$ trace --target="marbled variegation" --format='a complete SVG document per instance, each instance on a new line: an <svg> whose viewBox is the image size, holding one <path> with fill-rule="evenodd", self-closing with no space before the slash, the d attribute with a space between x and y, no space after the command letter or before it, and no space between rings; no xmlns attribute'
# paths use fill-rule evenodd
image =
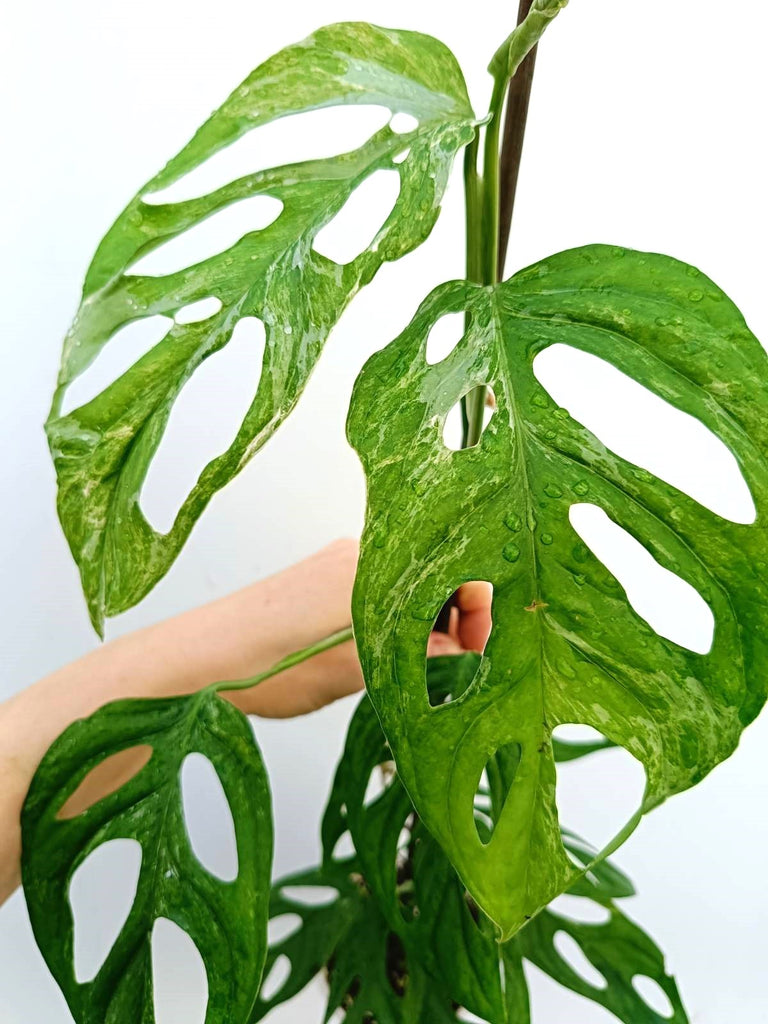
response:
<svg viewBox="0 0 768 1024"><path fill-rule="evenodd" d="M630 832L643 812L696 783L731 752L765 700L768 629L768 414L768 358L727 296L697 270L664 256L592 245L553 256L493 288L455 281L433 291L401 336L367 362L355 387L347 431L368 475L368 509L353 610L357 642L371 696L416 810L451 859L473 897L507 938L576 880L577 869L563 847L556 812L552 730L562 723L587 723L632 753L646 768L645 799L610 848ZM617 456L551 400L531 371L535 355L557 341L599 356L709 427L734 453L753 495L758 520L747 526L722 519L679 490ZM713 611L716 625L711 652L697 655L656 634L629 604L621 586L583 543L568 521L571 504L592 501L643 544L658 562L693 585ZM493 631L477 676L459 699L433 708L428 701L424 663L427 636L443 603L461 583L477 578L494 584ZM473 821L473 796L488 758L509 743L520 744L523 752L492 839L484 846ZM442 444L445 416L468 390L481 384L492 386L498 407L476 448L454 452ZM468 330L450 355L437 365L427 365L424 348L431 326L446 312L466 311Z"/></svg>
<svg viewBox="0 0 768 1024"><path fill-rule="evenodd" d="M282 51L255 70L198 131L190 143L138 192L102 240L87 275L80 308L65 341L57 391L46 428L58 478L58 512L79 569L93 624L101 632L104 619L138 602L167 571L211 497L245 465L292 411L331 330L349 301L385 261L397 259L419 245L433 228L454 156L474 135L474 121L461 71L451 53L431 36L344 22L320 30L306 40ZM158 533L142 514L140 490L178 394L202 361L225 346L240 318L259 316L267 329L263 367L254 400L229 448L205 467L167 534ZM176 181L246 133L282 116L339 104L381 104L419 119L418 127L402 135L384 126L361 149L339 156L249 174L197 199L155 206L141 198ZM247 234L230 249L174 274L157 277L132 275L131 266L142 256L234 202L255 195L269 195L283 202L282 214L264 230ZM65 416L61 414L64 392L126 323L158 314L175 315L182 307L212 295L222 302L220 311L202 322L173 325L164 339L96 398ZM357 186L377 169L397 170L401 189L394 208L370 245L349 264L339 265L313 250L313 238L339 211ZM408 148L408 155L398 164L392 160Z"/></svg>

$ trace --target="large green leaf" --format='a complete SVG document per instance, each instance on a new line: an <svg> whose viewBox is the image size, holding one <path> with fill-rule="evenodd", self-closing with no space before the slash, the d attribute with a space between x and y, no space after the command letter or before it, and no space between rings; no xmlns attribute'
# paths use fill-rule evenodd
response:
<svg viewBox="0 0 768 1024"><path fill-rule="evenodd" d="M265 956L272 840L270 800L266 776L247 718L208 689L192 696L158 700L132 700L113 703L71 726L51 747L36 773L23 810L23 884L35 938L78 1024L119 1024L154 1021L151 957L151 931L157 918L168 918L190 935L203 959L209 980L206 1024L237 1024L246 1020L257 993ZM92 982L77 983L73 961L73 918L68 889L75 871L101 844L117 838L138 840L143 852L135 902L116 941ZM186 833L181 796L180 769L187 754L205 754L217 770L234 819L238 862L237 878L227 883L210 874L196 858ZM146 765L118 790L72 818L58 816L86 778L106 757L141 745L151 745L153 754Z"/></svg>
<svg viewBox="0 0 768 1024"><path fill-rule="evenodd" d="M78 567L94 625L101 631L105 615L115 615L139 601L167 571L212 495L240 471L294 408L327 337L348 302L385 261L397 259L420 244L433 228L454 156L474 135L474 121L461 72L449 50L429 36L344 22L320 30L306 40L282 51L255 70L198 131L193 140L138 192L102 240L86 277L81 306L65 340L58 386L46 428L59 482L58 512ZM155 531L140 508L141 488L178 394L202 361L225 346L241 317L259 317L267 330L263 367L255 398L229 448L205 467L166 535ZM359 149L345 155L252 173L199 198L156 206L141 198L165 188L253 129L283 116L339 104L380 104L418 119L418 126L401 135L386 125ZM137 259L232 203L257 195L272 196L284 205L280 216L264 230L246 234L231 248L179 272L158 278L130 273ZM213 296L221 301L221 311L198 323L175 323L161 342L91 402L62 416L64 392L126 323L158 314L173 316L190 303ZM378 169L397 170L401 189L393 210L369 246L348 264L339 265L313 250L315 235L338 213L357 186Z"/></svg>
<svg viewBox="0 0 768 1024"><path fill-rule="evenodd" d="M437 991L493 1024L523 1024L529 1018L528 989L521 965L525 957L563 984L607 1007L628 1024L657 1021L631 983L636 974L649 977L664 989L679 1015L674 1018L680 1024L686 1021L674 980L666 974L662 955L651 940L617 909L613 901L635 893L630 881L608 859L597 864L589 875L579 877L569 892L603 906L610 916L604 925L584 925L548 911L536 917L518 938L499 947L490 921L478 912L442 849L415 817L413 807L390 761L391 755L370 700L365 696L353 716L323 822L324 872L328 878L350 869L370 893L391 930L398 935L411 962L422 964ZM429 659L426 680L433 701L461 695L470 681L479 659L473 654ZM609 990L594 990L564 962L553 943L558 930L571 935L609 980ZM575 860L590 865L595 855L576 835L563 832L563 842ZM348 829L356 850L354 866L334 855L335 845ZM371 774L378 771L389 783L374 799L365 799ZM493 802L488 811L491 818L497 817ZM477 810L484 803L478 795ZM574 759L570 750L564 760Z"/></svg>
<svg viewBox="0 0 768 1024"><path fill-rule="evenodd" d="M361 456L368 479L368 510L353 608L356 634L367 685L415 809L448 854L475 900L508 938L577 877L578 869L562 844L556 809L552 730L565 723L589 724L643 762L648 780L642 805L613 843L614 847L636 824L642 812L695 783L733 751L742 730L765 702L768 534L763 513L768 495L768 359L732 302L697 270L663 256L591 245L557 255L492 288L456 281L435 290L400 337L366 363L354 390L348 437ZM709 427L735 455L754 496L758 521L745 526L722 519L679 490L617 456L552 401L533 376L533 357L557 341L600 356ZM568 518L571 504L593 502L648 549L659 563L694 586L715 614L712 651L698 655L656 634L628 603L624 590L579 538ZM493 631L475 679L460 698L431 707L425 680L425 648L434 617L457 586L474 578L494 584ZM492 837L485 845L478 836L473 809L478 780L490 757L509 746L518 750L518 764ZM447 413L469 389L490 384L498 407L476 448L455 452L444 446L441 433ZM426 336L441 315L459 310L469 315L469 330L448 357L434 366L425 363Z"/></svg>
<svg viewBox="0 0 768 1024"><path fill-rule="evenodd" d="M675 984L665 973L662 955L652 942L616 908L613 900L634 893L630 881L606 859L579 880L572 892L606 908L606 924L589 925L549 911L538 916L519 937L499 947L492 923L478 911L442 850L415 816L408 796L393 769L387 745L370 701L365 696L354 714L323 821L324 865L275 882L269 916L276 926L289 926L289 934L270 943L264 986L281 957L287 957L288 969L279 988L258 999L251 1021L262 1020L273 1007L293 997L325 967L331 984L325 1019L341 1004L349 1021L374 1020L382 1024L455 1021L455 1007L462 1006L493 1024L523 1024L530 1019L528 989L522 965L525 957L563 984L611 1009L626 1024L658 1024L631 981L640 974L657 982L675 1007L675 1024L687 1024ZM433 700L462 693L478 664L476 655L429 659L428 684ZM567 932L610 981L609 991L591 988L557 951L556 932ZM592 858L580 841L568 833L563 837L576 858L588 863ZM389 785L374 797L367 790L372 771L385 773ZM356 853L337 854L337 842L349 829Z"/></svg>

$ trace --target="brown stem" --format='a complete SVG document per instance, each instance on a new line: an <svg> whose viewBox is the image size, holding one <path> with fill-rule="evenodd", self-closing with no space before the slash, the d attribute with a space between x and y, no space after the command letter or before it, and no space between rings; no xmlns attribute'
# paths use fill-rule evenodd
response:
<svg viewBox="0 0 768 1024"><path fill-rule="evenodd" d="M505 262L515 201L537 49L533 47L511 80L508 91L500 161L500 198L498 252L499 276L503 279ZM522 22L530 11L533 0L519 0L518 25Z"/></svg>

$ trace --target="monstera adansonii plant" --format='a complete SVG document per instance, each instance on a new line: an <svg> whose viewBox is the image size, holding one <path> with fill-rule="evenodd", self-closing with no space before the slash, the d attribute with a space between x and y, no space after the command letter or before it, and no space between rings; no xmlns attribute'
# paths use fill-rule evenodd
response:
<svg viewBox="0 0 768 1024"><path fill-rule="evenodd" d="M78 1024L129 1024L154 1021L151 942L160 917L174 921L195 942L208 974L207 1024L254 1024L325 970L329 993L326 1021L439 1024L475 1016L492 1023L530 1021L524 960L631 1024L689 1020L658 948L620 908L633 886L608 858L652 807L698 782L731 752L765 700L768 538L762 509L768 498L768 360L729 298L697 269L666 256L597 244L562 252L504 279L503 268L536 44L567 0L522 0L517 26L489 63L494 87L487 115L474 114L457 61L433 37L355 22L331 25L268 59L241 84L174 158L137 192L102 240L87 274L80 308L67 335L47 431L58 482L58 508L95 627L141 600L169 569L210 499L261 449L295 407L333 327L354 295L381 267L425 242L436 221L453 162L463 152L466 192L466 279L440 285L425 299L405 331L366 363L352 393L347 434L366 471L368 507L349 628L287 659L292 664L354 636L368 687L351 723L323 823L323 864L271 885L272 810L265 772L249 721L220 695L280 671L170 699L120 701L71 726L50 748L33 781L23 812L23 882L36 940ZM708 428L734 455L755 501L754 522L734 523L610 450L554 401L532 372L535 356L558 343L598 357ZM178 395L203 361L226 346L243 318L257 318L266 330L263 365L253 401L228 449L205 466L167 533L157 532L142 512L141 490ZM351 103L385 105L393 119L352 152L249 173L205 194L168 202L164 192L242 136L287 115ZM716 620L710 651L696 653L655 633L572 525L571 508L584 502L598 507L664 568L696 588ZM90 981L75 978L70 881L85 858L114 837L138 841L143 856L133 905L101 968ZM598 754L606 746L622 747L644 766L647 781L642 803L611 842L599 851L569 830L555 809L556 763ZM193 752L214 765L234 819L238 867L235 879L216 878L194 855L185 824L179 772ZM256 195L272 199L275 216L227 249L171 274L140 273L139 261L217 212ZM319 252L314 240L368 177L381 169L397 172L400 194L369 246L344 265ZM475 579L493 584L493 629L485 653L425 659L427 640L459 586ZM157 315L167 318L167 334L96 397L66 412L67 390L126 325ZM152 754L122 787L75 816L59 812L102 760L139 745ZM444 359L426 360L429 334L443 316L464 317L464 333ZM576 920L549 906L563 893L599 909L599 921ZM463 414L463 447L453 451L442 440L446 418L457 405ZM558 741L552 731L569 723L590 726L603 737L593 742ZM564 954L560 935L575 943L599 975L587 980ZM289 914L300 921L293 933L268 943L268 923ZM278 991L262 982L280 958L290 967ZM331 894L321 905L305 896L320 886Z"/></svg>

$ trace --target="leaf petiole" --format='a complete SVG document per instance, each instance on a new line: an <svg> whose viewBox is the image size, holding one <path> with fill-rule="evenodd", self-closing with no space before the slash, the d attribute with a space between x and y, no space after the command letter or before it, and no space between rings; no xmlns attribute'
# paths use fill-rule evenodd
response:
<svg viewBox="0 0 768 1024"><path fill-rule="evenodd" d="M240 680L218 682L207 688L215 692L229 691L237 691L251 688L278 674L336 646L354 639L353 626L349 626L306 647L288 655L263 672L253 676Z"/></svg>

